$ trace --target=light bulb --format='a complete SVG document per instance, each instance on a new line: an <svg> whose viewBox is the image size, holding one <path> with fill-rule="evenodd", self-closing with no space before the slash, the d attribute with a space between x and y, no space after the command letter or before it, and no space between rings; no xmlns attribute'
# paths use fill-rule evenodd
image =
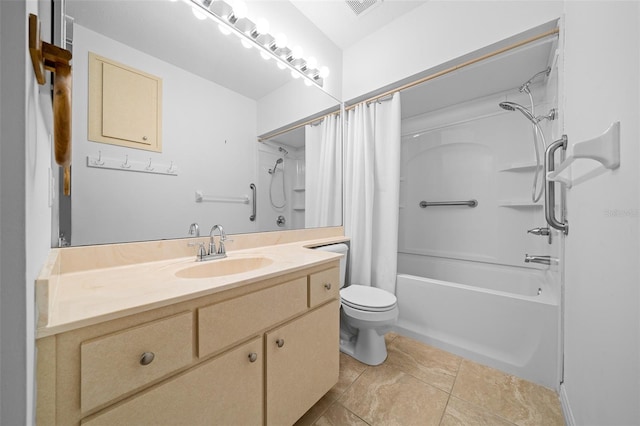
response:
<svg viewBox="0 0 640 426"><path fill-rule="evenodd" d="M322 66L319 71L319 76L324 79L328 77L330 73L330 69L326 66Z"/></svg>
<svg viewBox="0 0 640 426"><path fill-rule="evenodd" d="M271 56L265 52L264 51L260 51L260 53L261 57L265 60L270 60L271 58Z"/></svg>
<svg viewBox="0 0 640 426"><path fill-rule="evenodd" d="M285 34L281 33L279 33L279 34L275 36L275 44L277 48L282 48L286 47L287 43L287 38Z"/></svg>
<svg viewBox="0 0 640 426"><path fill-rule="evenodd" d="M304 79L304 82L306 86L312 86L312 82L310 80L306 79Z"/></svg>
<svg viewBox="0 0 640 426"><path fill-rule="evenodd" d="M297 72L292 70L291 72L291 76L295 79L296 79L300 78L300 74Z"/></svg>
<svg viewBox="0 0 640 426"><path fill-rule="evenodd" d="M298 44L291 49L291 57L294 59L298 59L302 57L303 53L303 50Z"/></svg>
<svg viewBox="0 0 640 426"><path fill-rule="evenodd" d="M251 43L245 39L243 38L240 39L242 46L248 49L252 48L253 47Z"/></svg>
<svg viewBox="0 0 640 426"><path fill-rule="evenodd" d="M316 68L317 64L317 59L314 57L309 57L306 62L307 69L312 69Z"/></svg>
<svg viewBox="0 0 640 426"><path fill-rule="evenodd" d="M241 0L237 0L232 4L233 14L237 19L241 19L246 17L247 15L247 5Z"/></svg>
<svg viewBox="0 0 640 426"><path fill-rule="evenodd" d="M221 33L225 35L230 35L231 33L231 31L226 25L220 24L219 23L218 27Z"/></svg>
<svg viewBox="0 0 640 426"><path fill-rule="evenodd" d="M206 15L196 7L192 7L192 12L195 17L200 20L202 20L206 19Z"/></svg>
<svg viewBox="0 0 640 426"><path fill-rule="evenodd" d="M277 64L278 68L282 69L283 70L287 68L286 65L285 65L279 61L277 61Z"/></svg>
<svg viewBox="0 0 640 426"><path fill-rule="evenodd" d="M258 18L256 22L255 31L259 34L267 34L269 31L269 23L266 19L262 18Z"/></svg>

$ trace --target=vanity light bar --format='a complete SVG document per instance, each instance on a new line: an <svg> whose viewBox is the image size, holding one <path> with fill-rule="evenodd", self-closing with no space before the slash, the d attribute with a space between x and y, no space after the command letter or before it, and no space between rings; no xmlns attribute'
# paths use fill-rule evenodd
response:
<svg viewBox="0 0 640 426"><path fill-rule="evenodd" d="M319 69L308 67L308 61L302 58L294 58L292 50L286 46L278 46L275 37L268 33L263 34L257 31L257 25L242 13L234 12L233 7L223 0L182 0L186 3L200 11L213 20L241 38L257 48L259 52L264 52L275 59L277 63L281 64L302 77L308 82L322 88L324 80Z"/></svg>

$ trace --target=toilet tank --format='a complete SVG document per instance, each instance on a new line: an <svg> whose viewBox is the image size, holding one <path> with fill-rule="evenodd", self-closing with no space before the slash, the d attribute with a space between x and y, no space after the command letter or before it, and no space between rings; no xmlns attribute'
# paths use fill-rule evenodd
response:
<svg viewBox="0 0 640 426"><path fill-rule="evenodd" d="M337 244L333 244L319 247L315 247L315 249L325 251L342 254L344 255L340 260L340 288L344 287L346 278L346 269L347 261L348 245L341 243Z"/></svg>

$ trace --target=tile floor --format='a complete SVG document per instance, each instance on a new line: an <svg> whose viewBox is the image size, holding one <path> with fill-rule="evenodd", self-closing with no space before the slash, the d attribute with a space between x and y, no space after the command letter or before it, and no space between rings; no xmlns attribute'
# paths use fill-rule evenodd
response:
<svg viewBox="0 0 640 426"><path fill-rule="evenodd" d="M373 425L439 425L443 426L462 425L485 425L489 426L516 425L564 425L559 399L554 391L402 336L389 332L387 338L388 358L381 366L371 367L341 353L339 382L297 422L295 426L318 425Z"/></svg>

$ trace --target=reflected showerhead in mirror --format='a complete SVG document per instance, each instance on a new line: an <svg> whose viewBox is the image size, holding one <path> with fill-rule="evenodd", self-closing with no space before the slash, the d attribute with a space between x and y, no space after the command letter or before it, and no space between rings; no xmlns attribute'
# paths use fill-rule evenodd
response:
<svg viewBox="0 0 640 426"><path fill-rule="evenodd" d="M280 147L278 148L279 152L282 152L284 156L288 155L288 151L284 148L282 147ZM283 159L278 159L281 160Z"/></svg>
<svg viewBox="0 0 640 426"><path fill-rule="evenodd" d="M505 101L505 102L498 103L500 107L508 111L520 111L526 117L535 125L538 121L531 113L529 110L521 105L514 102Z"/></svg>
<svg viewBox="0 0 640 426"><path fill-rule="evenodd" d="M283 162L283 158L278 158L273 168L268 170L269 175L270 174L274 174L276 172L277 166L277 165L282 163Z"/></svg>

